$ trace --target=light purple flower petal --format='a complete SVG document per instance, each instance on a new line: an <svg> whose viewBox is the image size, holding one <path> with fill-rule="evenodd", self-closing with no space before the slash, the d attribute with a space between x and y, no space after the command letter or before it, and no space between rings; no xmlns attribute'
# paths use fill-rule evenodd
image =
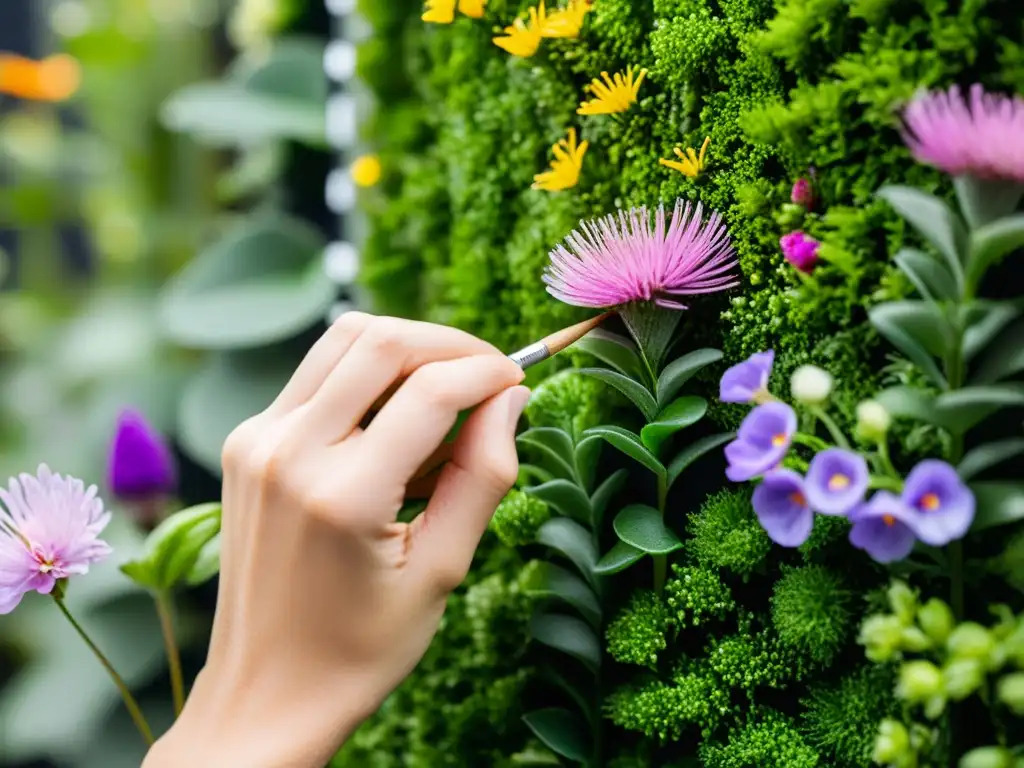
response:
<svg viewBox="0 0 1024 768"><path fill-rule="evenodd" d="M98 537L109 521L110 513L105 511L94 486L86 488L81 480L52 473L42 464L35 476L24 474L11 479L6 489L0 488L0 596L0 614L8 613L16 607L25 593L32 591L49 594L58 580L87 573L90 564L98 561L111 552L109 546Z"/></svg>
<svg viewBox="0 0 1024 768"><path fill-rule="evenodd" d="M774 362L774 350L768 350L753 355L745 361L731 367L723 374L720 384L720 401L728 403L748 403L753 401L756 394L760 391L767 391L767 386Z"/></svg>
<svg viewBox="0 0 1024 768"><path fill-rule="evenodd" d="M107 480L109 489L120 498L133 499L164 495L173 491L176 484L176 468L172 453L162 435L152 427L142 414L132 409L124 409L119 416L115 434L111 444L107 467Z"/></svg>
<svg viewBox="0 0 1024 768"><path fill-rule="evenodd" d="M914 531L910 524L915 514L896 495L885 491L879 491L867 502L856 508L849 516L852 526L849 536L849 540L853 546L865 551L876 561L882 563L894 562L905 558L912 550L916 540Z"/></svg>
<svg viewBox="0 0 1024 768"><path fill-rule="evenodd" d="M797 425L797 416L790 406L780 402L769 402L753 409L742 422L736 439L727 445L724 450L729 465L726 471L727 477L734 482L742 482L762 474L777 466L788 453Z"/></svg>
<svg viewBox="0 0 1024 768"><path fill-rule="evenodd" d="M777 544L787 547L797 547L804 543L810 535L813 526L814 514L808 505L805 497L803 478L796 472L785 468L767 473L763 481L754 491L752 501L754 509L760 523L770 538Z"/></svg>
<svg viewBox="0 0 1024 768"><path fill-rule="evenodd" d="M643 207L583 223L550 253L550 262L543 275L549 294L570 305L600 308L619 306L637 301L652 301L667 308L683 308L674 297L715 292L738 286L736 257L720 214L713 213L704 221L702 207L678 199L670 222L663 206L656 211L652 227L650 212Z"/></svg>
<svg viewBox="0 0 1024 768"><path fill-rule="evenodd" d="M811 462L806 475L806 492L809 505L817 512L827 515L845 515L861 503L867 490L869 479L869 471L865 459L857 453L837 448L830 448L816 454Z"/></svg>
<svg viewBox="0 0 1024 768"><path fill-rule="evenodd" d="M929 459L920 462L907 476L902 495L903 502L916 512L913 524L917 536L924 542L933 546L941 546L962 538L970 528L975 516L975 499L973 494L960 478L955 469L947 463L939 460Z"/></svg>

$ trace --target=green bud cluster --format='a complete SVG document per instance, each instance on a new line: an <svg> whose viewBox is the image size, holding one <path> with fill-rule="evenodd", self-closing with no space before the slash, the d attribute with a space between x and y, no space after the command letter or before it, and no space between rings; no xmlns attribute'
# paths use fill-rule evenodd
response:
<svg viewBox="0 0 1024 768"><path fill-rule="evenodd" d="M772 622L782 643L809 656L815 662L827 665L839 651L850 633L852 593L844 587L837 573L819 565L810 565L790 570L776 582L771 600Z"/></svg>
<svg viewBox="0 0 1024 768"><path fill-rule="evenodd" d="M627 729L641 732L660 741L678 740L687 727L697 726L704 734L710 735L721 714L717 710L721 705L717 681L712 677L694 673L676 676L671 683L654 681L640 687L623 689L610 696L606 705L607 715L615 724Z"/></svg>
<svg viewBox="0 0 1024 768"><path fill-rule="evenodd" d="M609 654L618 662L645 666L653 668L657 665L658 654L667 647L666 634L669 622L669 612L661 598L652 591L646 590L639 590L632 595L628 605L609 625L606 634Z"/></svg>
<svg viewBox="0 0 1024 768"><path fill-rule="evenodd" d="M760 768L819 768L822 764L820 756L806 741L791 719L773 710L764 708L755 712L747 723L730 731L728 741L723 744L706 742L699 748L699 756L704 768L749 768L754 765Z"/></svg>
<svg viewBox="0 0 1024 768"><path fill-rule="evenodd" d="M763 528L758 522L751 503L751 489L741 487L724 490L709 497L699 512L691 518L689 526L690 539L688 545L692 553L700 563L727 569L746 578L764 561L772 545Z"/></svg>
<svg viewBox="0 0 1024 768"><path fill-rule="evenodd" d="M735 609L736 605L730 591L713 569L672 564L673 577L665 584L665 600L669 610L670 620L677 629L702 626L712 619L722 620Z"/></svg>
<svg viewBox="0 0 1024 768"><path fill-rule="evenodd" d="M531 426L560 428L576 439L586 430L601 423L606 410L603 404L601 384L595 379L579 374L575 369L567 369L549 377L534 387L525 412Z"/></svg>
<svg viewBox="0 0 1024 768"><path fill-rule="evenodd" d="M534 542L538 530L552 515L547 503L520 490L513 489L499 504L491 520L490 528L505 545L510 547L521 546Z"/></svg>

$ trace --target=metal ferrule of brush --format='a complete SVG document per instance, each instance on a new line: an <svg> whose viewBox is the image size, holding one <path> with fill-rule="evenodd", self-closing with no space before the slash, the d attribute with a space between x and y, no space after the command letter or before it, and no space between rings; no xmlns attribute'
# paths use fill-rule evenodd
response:
<svg viewBox="0 0 1024 768"><path fill-rule="evenodd" d="M544 342L537 342L507 356L522 368L525 369L548 358L551 355L548 347Z"/></svg>

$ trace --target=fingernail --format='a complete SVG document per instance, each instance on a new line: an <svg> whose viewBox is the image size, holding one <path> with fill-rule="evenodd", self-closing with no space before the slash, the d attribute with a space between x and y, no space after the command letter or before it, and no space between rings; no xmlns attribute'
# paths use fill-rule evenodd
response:
<svg viewBox="0 0 1024 768"><path fill-rule="evenodd" d="M508 396L509 402L509 429L514 434L518 426L519 420L524 410L531 395L531 391L527 387L521 386L514 387Z"/></svg>

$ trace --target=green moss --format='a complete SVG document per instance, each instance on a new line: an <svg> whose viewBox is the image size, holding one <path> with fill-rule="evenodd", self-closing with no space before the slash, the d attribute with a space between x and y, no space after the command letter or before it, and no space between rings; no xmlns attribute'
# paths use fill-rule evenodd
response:
<svg viewBox="0 0 1024 768"><path fill-rule="evenodd" d="M544 501L518 490L511 490L497 507L490 523L490 528L505 545L510 547L521 546L535 541L537 531L551 516L551 511Z"/></svg>
<svg viewBox="0 0 1024 768"><path fill-rule="evenodd" d="M658 654L666 648L666 633L668 628L669 614L664 602L653 591L641 590L632 594L628 606L609 624L606 634L609 655L618 662L653 667L657 666Z"/></svg>
<svg viewBox="0 0 1024 768"><path fill-rule="evenodd" d="M526 409L526 415L531 426L560 428L578 440L584 431L601 423L607 411L607 400L602 397L602 385L596 380L569 369L549 377L534 387Z"/></svg>
<svg viewBox="0 0 1024 768"><path fill-rule="evenodd" d="M826 664L830 662L850 635L852 620L852 594L844 586L836 573L821 565L810 565L789 570L775 585L771 600L772 622L783 644L806 654L817 663Z"/></svg>
<svg viewBox="0 0 1024 768"><path fill-rule="evenodd" d="M747 576L763 562L772 545L770 540L757 520L751 504L751 488L744 486L724 490L708 498L698 513L691 518L689 528L691 538L686 545L699 562L725 568L741 576Z"/></svg>
<svg viewBox="0 0 1024 768"><path fill-rule="evenodd" d="M672 623L678 628L699 627L714 619L722 620L735 609L735 604L728 588L721 580L717 573L711 569L674 564L672 568L673 576L665 585L665 598Z"/></svg>
<svg viewBox="0 0 1024 768"><path fill-rule="evenodd" d="M765 708L757 711L746 724L730 731L728 741L724 743L707 742L701 745L699 752L704 768L816 768L822 764L819 755L807 744L791 719L773 710Z"/></svg>
<svg viewBox="0 0 1024 768"><path fill-rule="evenodd" d="M643 733L647 736L660 741L676 740L690 728L709 735L719 723L722 711L728 712L730 707L717 682L712 676L695 671L678 673L668 682L655 681L636 687L619 690L607 699L606 710L609 717L617 726Z"/></svg>

